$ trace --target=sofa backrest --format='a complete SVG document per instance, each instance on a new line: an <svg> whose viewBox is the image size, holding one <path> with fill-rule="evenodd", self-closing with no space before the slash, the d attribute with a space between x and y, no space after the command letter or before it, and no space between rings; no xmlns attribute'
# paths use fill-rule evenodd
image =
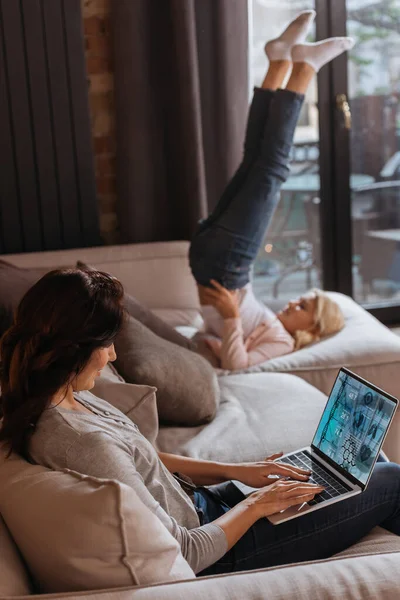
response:
<svg viewBox="0 0 400 600"><path fill-rule="evenodd" d="M134 296L142 303L150 308L198 310L199 305L196 287L188 265L188 255L189 243L184 241L176 242L161 242L145 244L135 244L89 248L8 255L0 256L4 260L22 268L42 267L49 269L65 266L74 266L78 260L91 265L100 270L108 271L122 281L126 291Z"/></svg>

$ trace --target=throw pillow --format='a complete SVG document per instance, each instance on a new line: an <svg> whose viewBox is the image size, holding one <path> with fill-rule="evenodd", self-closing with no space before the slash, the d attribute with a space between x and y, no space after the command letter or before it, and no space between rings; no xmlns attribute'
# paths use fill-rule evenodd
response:
<svg viewBox="0 0 400 600"><path fill-rule="evenodd" d="M177 332L174 328L157 316L148 308L139 303L134 297L125 293L123 303L125 310L132 316L160 337L180 346L190 349L193 349L194 347L190 340L186 337ZM91 270L95 268L82 262L78 261L76 266L81 269L86 270Z"/></svg>
<svg viewBox="0 0 400 600"><path fill-rule="evenodd" d="M157 404L160 420L170 424L194 426L208 422L214 417L219 403L219 388L216 373L210 364L201 356L185 348L179 346L157 336L141 323L130 316L126 318L122 329L115 341L117 357L115 364L118 371L130 383L154 385L157 389Z"/></svg>
<svg viewBox="0 0 400 600"><path fill-rule="evenodd" d="M32 591L27 571L20 556L17 548L9 533L4 521L0 515L0 598L30 595Z"/></svg>
<svg viewBox="0 0 400 600"><path fill-rule="evenodd" d="M109 363L102 371L100 377L96 378L94 387L90 392L106 401L119 410L138 426L141 433L155 446L155 442L158 434L158 418L156 398L156 388L146 385L136 385L125 382L123 378L119 375L113 366Z"/></svg>
<svg viewBox="0 0 400 600"><path fill-rule="evenodd" d="M40 466L31 465L16 455L0 461L0 511L34 578L38 591L45 593L57 593L151 584L195 577L192 570L182 556L179 545L160 521L139 499L133 489L114 480L99 479L82 475L72 471L56 472Z"/></svg>
<svg viewBox="0 0 400 600"><path fill-rule="evenodd" d="M22 269L4 261L0 260L0 336L12 325L14 313L21 299L34 283L35 283L49 270L48 268L26 269Z"/></svg>

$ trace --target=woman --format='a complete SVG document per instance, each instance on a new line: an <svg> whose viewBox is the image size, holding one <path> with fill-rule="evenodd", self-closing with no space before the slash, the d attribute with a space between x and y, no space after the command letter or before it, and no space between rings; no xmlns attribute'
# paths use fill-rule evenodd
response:
<svg viewBox="0 0 400 600"><path fill-rule="evenodd" d="M48 273L28 291L18 307L13 325L1 339L0 414L3 418L0 439L9 449L34 462L53 469L67 468L96 477L116 479L134 488L140 498L158 517L180 544L183 555L196 573L224 573L325 557L346 548L379 524L399 535L400 466L381 462L376 467L367 490L362 494L289 522L274 527L264 517L311 499L323 489L307 482L308 472L276 462L279 453L257 463L229 464L198 460L157 452L140 433L135 425L114 407L89 392L104 366L116 358L113 342L123 322L122 285L110 276L100 272L65 269ZM230 482L235 479L261 489L246 499ZM195 482L194 486L185 482L185 475ZM269 479L270 475L282 476L280 480Z"/></svg>
<svg viewBox="0 0 400 600"><path fill-rule="evenodd" d="M349 38L333 38L313 44L303 43L315 15L315 11L305 11L294 20L278 38L267 43L265 49L270 65L261 88L255 88L248 120L242 163L222 195L214 212L200 224L191 244L189 256L191 269L198 286L199 296L203 311L206 344L212 350L215 365L230 370L245 368L293 351L324 336L336 333L344 326L343 314L337 304L321 291L315 291L309 303L300 298L276 315L254 297L250 282L250 272L278 200L280 188L289 175L289 156L298 119L309 83L321 67L343 52L351 48L354 42ZM302 315L302 306L306 302L308 315ZM290 73L286 89L280 89Z"/></svg>

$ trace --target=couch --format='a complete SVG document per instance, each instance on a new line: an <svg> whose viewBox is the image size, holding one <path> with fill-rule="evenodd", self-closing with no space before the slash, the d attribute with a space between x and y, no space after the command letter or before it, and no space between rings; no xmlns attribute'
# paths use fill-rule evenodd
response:
<svg viewBox="0 0 400 600"><path fill-rule="evenodd" d="M344 365L396 395L400 376L400 339L350 299L339 294L334 294L346 314L346 327L338 335L317 344L243 372L220 374L221 403L215 419L208 424L195 427L161 427L156 441L160 450L201 458L234 461L260 459L273 452L294 449L310 442L338 368ZM278 567L251 572L146 586L37 596L41 598L77 598L99 600L136 600L192 598L275 598L397 598L400 581L400 539L380 528L376 528L368 536L352 547L328 560ZM70 266L81 260L113 274L123 282L125 289L174 326L195 329L202 325L196 291L187 263L187 242L162 243L129 245L4 256L5 260L23 268ZM16 574L15 598L25 598L22 588L17 588L25 568L4 524L0 519L0 583L6 572ZM399 419L397 415L385 444L385 450L390 459L400 462Z"/></svg>

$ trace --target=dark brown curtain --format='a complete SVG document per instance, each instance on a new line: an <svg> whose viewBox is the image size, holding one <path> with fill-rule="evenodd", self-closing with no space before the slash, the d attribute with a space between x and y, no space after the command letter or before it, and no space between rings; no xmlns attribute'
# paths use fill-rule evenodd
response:
<svg viewBox="0 0 400 600"><path fill-rule="evenodd" d="M97 245L101 243L91 138L80 0L0 0L0 253L26 252Z"/></svg>
<svg viewBox="0 0 400 600"><path fill-rule="evenodd" d="M117 177L119 218L122 242L145 242L178 239L190 239L199 218L204 217L215 205L221 192L240 160L248 101L248 29L246 0L119 0L113 3L113 27L117 130Z"/></svg>

